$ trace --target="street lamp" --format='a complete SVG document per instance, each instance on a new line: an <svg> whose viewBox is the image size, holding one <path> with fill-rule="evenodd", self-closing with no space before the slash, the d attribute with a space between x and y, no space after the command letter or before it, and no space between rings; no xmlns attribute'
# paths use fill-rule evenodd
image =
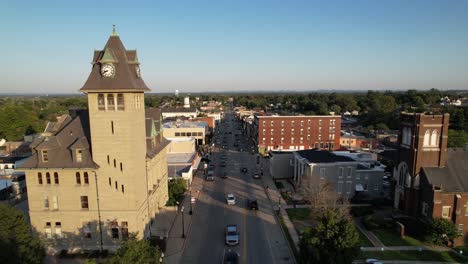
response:
<svg viewBox="0 0 468 264"><path fill-rule="evenodd" d="M160 263L163 263L164 253L165 252L161 252L161 254L159 260Z"/></svg>
<svg viewBox="0 0 468 264"><path fill-rule="evenodd" d="M183 205L181 209L182 219L182 238L185 238L184 222L184 207Z"/></svg>

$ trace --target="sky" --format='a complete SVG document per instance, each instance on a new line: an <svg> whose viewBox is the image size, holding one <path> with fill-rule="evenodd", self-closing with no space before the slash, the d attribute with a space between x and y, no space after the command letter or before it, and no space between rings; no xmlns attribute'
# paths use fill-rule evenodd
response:
<svg viewBox="0 0 468 264"><path fill-rule="evenodd" d="M239 91L262 91L275 90L298 91L335 90L356 90L459 89L468 90L468 1L460 0L388 0L331 0L323 1L303 0L230 0L110 1L22 1L0 0L0 48L2 52L0 67L0 93L78 93L90 73L93 51L102 49L112 31L113 23L126 49L137 49L143 79L153 92L173 92L177 89L181 93Z"/></svg>

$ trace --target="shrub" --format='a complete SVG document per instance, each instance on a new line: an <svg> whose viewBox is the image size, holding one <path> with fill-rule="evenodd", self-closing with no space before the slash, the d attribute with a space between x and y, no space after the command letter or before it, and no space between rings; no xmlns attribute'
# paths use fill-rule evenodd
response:
<svg viewBox="0 0 468 264"><path fill-rule="evenodd" d="M169 206L174 206L178 203L176 202L181 202L183 198L186 191L186 183L184 179L179 178L174 181L170 182L169 183L169 199L166 205Z"/></svg>

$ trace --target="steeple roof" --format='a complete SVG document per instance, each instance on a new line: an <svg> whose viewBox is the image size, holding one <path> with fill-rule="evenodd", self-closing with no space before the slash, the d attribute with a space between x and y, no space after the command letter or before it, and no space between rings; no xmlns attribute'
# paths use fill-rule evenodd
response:
<svg viewBox="0 0 468 264"><path fill-rule="evenodd" d="M82 92L109 92L122 91L133 92L131 91L140 92L149 91L149 89L141 78L137 73L137 67L139 67L136 50L126 50L120 38L114 29L103 50L98 50L94 52L91 72L86 82L80 90ZM101 66L110 62L115 67L115 71L113 77L104 77L101 73Z"/></svg>

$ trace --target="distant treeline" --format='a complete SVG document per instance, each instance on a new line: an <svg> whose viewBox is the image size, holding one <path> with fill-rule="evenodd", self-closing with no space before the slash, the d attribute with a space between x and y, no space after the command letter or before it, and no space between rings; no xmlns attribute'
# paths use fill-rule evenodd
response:
<svg viewBox="0 0 468 264"><path fill-rule="evenodd" d="M359 112L358 118L364 129L373 130L397 129L399 125L399 120L398 116L401 111L414 112L450 113L451 146L461 146L467 142L468 122L468 107L440 106L440 99L447 96L453 100L468 96L468 92L458 92L440 91L435 88L428 91L409 90L400 92L392 91L379 92L373 91L364 92L330 93L275 93L269 94L265 93L249 94L203 94L174 96L174 95L145 94L145 107L175 106L182 105L185 96L190 96L192 106L200 107L203 101L215 100L225 102L230 98L234 98L234 105L239 106L244 106L251 109L255 108L277 113L295 113L324 115L334 112L338 114L355 110ZM62 114L68 113L68 109L72 107L87 108L87 99L86 95L74 96L65 96L61 95L40 97L28 96L6 96L0 97L0 138L4 138L10 141L21 141L25 135L42 132L48 121L53 121ZM459 139L453 144L454 139Z"/></svg>

